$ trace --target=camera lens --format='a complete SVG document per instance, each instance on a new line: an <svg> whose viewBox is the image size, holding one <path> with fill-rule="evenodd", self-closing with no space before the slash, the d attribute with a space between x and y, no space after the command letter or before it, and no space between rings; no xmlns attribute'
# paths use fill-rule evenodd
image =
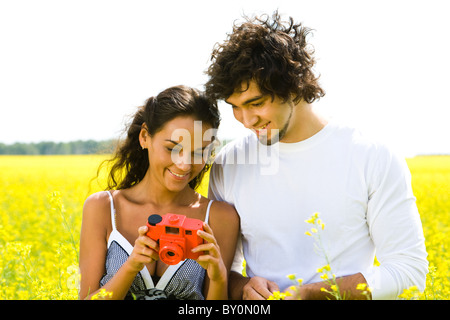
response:
<svg viewBox="0 0 450 320"><path fill-rule="evenodd" d="M178 245L174 243L168 242L164 242L161 244L160 253L159 251L160 258L163 262L169 265L174 265L185 259L184 255L184 251L183 248Z"/></svg>

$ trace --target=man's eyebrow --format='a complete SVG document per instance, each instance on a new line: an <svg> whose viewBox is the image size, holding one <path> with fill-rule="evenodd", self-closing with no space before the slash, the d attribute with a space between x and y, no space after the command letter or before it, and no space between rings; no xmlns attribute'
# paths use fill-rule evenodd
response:
<svg viewBox="0 0 450 320"><path fill-rule="evenodd" d="M241 104L243 105L247 105L255 101L262 99L265 96L263 95L258 95L260 96L256 96L248 99ZM229 104L234 106L235 105L231 103L226 100L224 101Z"/></svg>
<svg viewBox="0 0 450 320"><path fill-rule="evenodd" d="M245 101L244 101L243 105L246 105L258 100L259 100L265 96L261 95L259 96L257 96L249 99Z"/></svg>

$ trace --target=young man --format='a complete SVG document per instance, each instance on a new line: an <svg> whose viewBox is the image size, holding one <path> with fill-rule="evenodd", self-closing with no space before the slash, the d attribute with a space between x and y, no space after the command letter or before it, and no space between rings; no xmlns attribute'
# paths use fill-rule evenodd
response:
<svg viewBox="0 0 450 320"><path fill-rule="evenodd" d="M207 94L215 99L222 99L232 106L235 118L253 131L247 136L226 145L219 154L211 170L209 196L233 204L239 213L241 222L241 248L237 252L229 286L230 297L236 299L266 299L275 291L287 291L292 284L286 275L295 274L303 283L290 298L322 299L331 297L322 288L330 290L329 284L321 279L317 269L329 264L336 277L340 293L351 299L366 298L356 286L362 283L371 287L371 299L394 299L407 288L414 285L424 291L428 264L422 227L412 191L409 171L405 161L394 154L382 144L369 140L353 129L330 121L316 113L312 106L313 101L325 96L312 69L315 62L305 40L310 30L294 23L292 18L283 23L276 12L271 19L266 16L247 20L235 26L225 42L215 48L212 54L212 63L207 72L209 79L205 86ZM320 231L321 242L319 247L312 237L305 235L311 226L304 222L315 212L319 213L326 229ZM261 173L265 164L259 151L265 148L275 169ZM247 278L241 275L243 257L246 261ZM380 266L374 266L375 253Z"/></svg>

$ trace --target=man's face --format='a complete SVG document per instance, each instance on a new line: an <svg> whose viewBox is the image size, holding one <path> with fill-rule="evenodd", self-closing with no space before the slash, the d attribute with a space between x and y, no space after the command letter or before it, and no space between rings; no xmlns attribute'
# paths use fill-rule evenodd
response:
<svg viewBox="0 0 450 320"><path fill-rule="evenodd" d="M255 132L260 142L270 145L279 141L283 142L289 132L294 103L290 99L285 102L277 96L272 100L271 95L262 95L257 84L254 80L250 80L247 91L236 91L229 97L225 101L233 106L233 113L236 119L240 122L247 128ZM248 86L246 82L241 85L242 90Z"/></svg>

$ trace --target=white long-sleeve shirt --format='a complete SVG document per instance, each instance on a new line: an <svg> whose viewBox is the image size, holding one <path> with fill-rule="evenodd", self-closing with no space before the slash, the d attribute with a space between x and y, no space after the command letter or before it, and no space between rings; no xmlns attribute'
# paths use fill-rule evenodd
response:
<svg viewBox="0 0 450 320"><path fill-rule="evenodd" d="M241 238L248 276L260 276L276 282L282 291L293 284L286 275L294 274L306 283L322 281L317 269L327 264L323 254L317 247L313 238L304 234L312 227L304 221L317 211L325 225L324 230L320 230L322 242L333 272L337 277L362 273L372 290L372 299L395 299L407 288L415 284L420 290L424 290L428 265L421 222L411 187L411 176L405 160L398 157L382 144L370 141L353 129L331 122L319 132L307 140L295 143L278 143L268 147L262 146L253 133L227 144L218 155L210 173L209 197L233 204L240 215L241 223ZM233 266L234 271L241 271L242 255L238 249ZM373 265L375 254L380 264L379 268Z"/></svg>

